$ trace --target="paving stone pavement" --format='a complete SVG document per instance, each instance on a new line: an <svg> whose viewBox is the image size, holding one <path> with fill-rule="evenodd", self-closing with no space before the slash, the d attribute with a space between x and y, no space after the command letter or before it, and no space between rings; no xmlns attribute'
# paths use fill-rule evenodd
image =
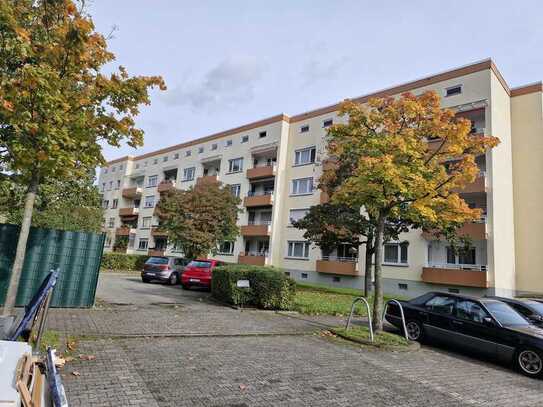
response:
<svg viewBox="0 0 543 407"><path fill-rule="evenodd" d="M371 350L314 334L314 317L304 321L267 312L239 311L217 305L209 301L205 293L178 291L175 287L151 286L152 294L146 299L142 293L134 306L107 306L100 310L54 310L50 321L68 332L111 333L115 331L132 333L138 330L146 333L159 328L162 332L187 333L192 329L197 333L213 333L217 335L194 337L110 338L85 339L80 341L77 353L95 355L97 359L88 361L76 360L65 365L63 375L68 398L71 406L284 406L504 406L540 406L543 395L543 381L526 378L506 367L475 359L446 350L425 347L417 352L384 352ZM115 291L122 287L132 287L125 277L108 277L106 288L101 284L98 291L99 298L111 302L111 294L120 302L125 294ZM166 298L179 298L180 308L152 304L163 291ZM276 336L232 336L245 333L282 333ZM80 376L71 375L72 370L79 372ZM73 315L67 321L62 315Z"/></svg>

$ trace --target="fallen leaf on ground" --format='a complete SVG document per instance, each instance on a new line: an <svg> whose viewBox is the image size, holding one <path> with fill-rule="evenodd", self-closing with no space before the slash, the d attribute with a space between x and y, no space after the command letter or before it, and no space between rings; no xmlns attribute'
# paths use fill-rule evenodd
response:
<svg viewBox="0 0 543 407"><path fill-rule="evenodd" d="M240 384L239 387L241 391L242 391L246 390L248 386L244 384Z"/></svg>
<svg viewBox="0 0 543 407"><path fill-rule="evenodd" d="M73 376L79 377L81 374L77 371L73 371L71 372Z"/></svg>
<svg viewBox="0 0 543 407"><path fill-rule="evenodd" d="M71 351L75 350L76 348L76 342L74 341L67 341L66 346L67 344L67 348Z"/></svg>
<svg viewBox="0 0 543 407"><path fill-rule="evenodd" d="M60 368L64 366L66 362L66 361L63 357L59 356L58 355L55 359L55 366Z"/></svg>
<svg viewBox="0 0 543 407"><path fill-rule="evenodd" d="M64 357L65 362L68 362L66 363L73 361L75 358L71 356L68 356Z"/></svg>
<svg viewBox="0 0 543 407"><path fill-rule="evenodd" d="M81 360L85 360L89 361L97 359L95 355L79 355L79 359Z"/></svg>

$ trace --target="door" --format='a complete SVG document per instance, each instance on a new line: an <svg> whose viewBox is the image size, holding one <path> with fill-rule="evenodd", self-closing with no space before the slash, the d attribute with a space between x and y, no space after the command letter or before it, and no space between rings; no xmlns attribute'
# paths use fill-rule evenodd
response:
<svg viewBox="0 0 543 407"><path fill-rule="evenodd" d="M258 240L258 254L266 256L269 248L269 241L264 241L260 240L259 242Z"/></svg>
<svg viewBox="0 0 543 407"><path fill-rule="evenodd" d="M446 295L437 295L425 303L425 309L427 313L426 317L427 321L424 325L427 335L434 338L448 343L452 342L456 343L459 339L451 335L451 320L455 308L456 298Z"/></svg>
<svg viewBox="0 0 543 407"><path fill-rule="evenodd" d="M494 356L496 353L496 344L497 336L496 327L485 324L485 318L492 318L479 303L469 300L458 300L456 307L455 317L452 320L452 324L456 332L458 332L461 339L460 343L464 349L488 356Z"/></svg>

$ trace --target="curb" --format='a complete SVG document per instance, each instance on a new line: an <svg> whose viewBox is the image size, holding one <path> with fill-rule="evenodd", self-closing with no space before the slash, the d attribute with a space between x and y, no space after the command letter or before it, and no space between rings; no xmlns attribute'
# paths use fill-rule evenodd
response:
<svg viewBox="0 0 543 407"><path fill-rule="evenodd" d="M372 342L368 340L359 339L350 337L339 332L334 329L328 329L328 331L341 338L348 341L367 346L370 346L380 350L389 351L405 352L409 352L420 351L421 347L420 343L412 341L409 342L407 346L385 345L379 345Z"/></svg>

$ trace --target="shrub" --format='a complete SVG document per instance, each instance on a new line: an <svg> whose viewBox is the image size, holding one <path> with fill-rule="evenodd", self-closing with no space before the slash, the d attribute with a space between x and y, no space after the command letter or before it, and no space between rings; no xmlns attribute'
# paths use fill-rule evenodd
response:
<svg viewBox="0 0 543 407"><path fill-rule="evenodd" d="M145 255L134 255L122 253L115 253L109 252L103 254L101 264L101 270L116 271L139 271L143 269L143 266L149 257Z"/></svg>
<svg viewBox="0 0 543 407"><path fill-rule="evenodd" d="M279 269L267 267L240 265L231 265L229 266L219 267L213 270L212 281L212 295L217 299L235 305L253 305L265 309L272 309L281 310L290 308L294 299L295 289L296 286L294 281L288 277ZM237 280L249 280L250 284L250 289L237 287Z"/></svg>

